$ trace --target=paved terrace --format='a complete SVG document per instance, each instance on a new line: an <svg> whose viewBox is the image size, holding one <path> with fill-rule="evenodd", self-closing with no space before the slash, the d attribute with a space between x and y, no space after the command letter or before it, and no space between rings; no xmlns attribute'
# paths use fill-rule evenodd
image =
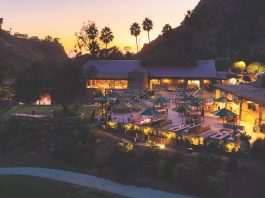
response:
<svg viewBox="0 0 265 198"><path fill-rule="evenodd" d="M204 121L202 122L202 126L210 126L212 131L216 132L221 131L219 130L223 128L223 120L213 115L212 112L206 112ZM258 139L261 138L261 139L265 138L265 134L253 132L253 125L250 123L241 121L240 124L240 125L245 126L246 130L246 134L252 137L250 141L252 143ZM168 119L172 120L172 124L178 125L182 123L182 116L177 113L171 110L175 107L175 103L171 102L169 107L168 108ZM121 114L117 113L112 115L112 118L116 117L118 121L122 123L123 121L123 116L126 124L128 121L128 117L132 116L130 115L136 116L134 115L139 115L139 112L131 112L129 113ZM152 104L151 102L147 100L143 100L142 102L146 103L147 106L152 106Z"/></svg>
<svg viewBox="0 0 265 198"><path fill-rule="evenodd" d="M0 175L16 175L31 176L44 178L59 181L77 185L109 192L128 197L137 198L193 198L190 196L180 195L154 189L134 186L135 185L126 185L115 182L108 179L104 179L86 174L78 173L67 171L54 169L42 168L13 167L15 168L0 168Z"/></svg>

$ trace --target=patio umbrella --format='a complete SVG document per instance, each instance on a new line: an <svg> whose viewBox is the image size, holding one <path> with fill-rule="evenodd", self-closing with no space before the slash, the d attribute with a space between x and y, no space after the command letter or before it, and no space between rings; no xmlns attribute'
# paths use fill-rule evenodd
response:
<svg viewBox="0 0 265 198"><path fill-rule="evenodd" d="M214 112L213 111L213 115L218 116L222 118L223 118L223 124L224 122L224 118L227 117L234 117L238 116L238 115L229 110L225 108L218 110Z"/></svg>
<svg viewBox="0 0 265 198"><path fill-rule="evenodd" d="M129 89L126 91L127 95L128 95L132 97L139 97L144 93L142 91L138 90Z"/></svg>
<svg viewBox="0 0 265 198"><path fill-rule="evenodd" d="M123 124L124 122L124 112L128 112L130 109L130 107L125 103L120 103L118 104L113 106L112 109L114 111L121 112L123 116Z"/></svg>
<svg viewBox="0 0 265 198"><path fill-rule="evenodd" d="M176 96L182 96L180 97L188 98L189 96L187 92L185 91L187 90L181 90L182 91L178 91L176 94Z"/></svg>
<svg viewBox="0 0 265 198"><path fill-rule="evenodd" d="M158 97L160 98L156 98L151 101L154 103L162 104L170 102L170 100L168 98L164 97Z"/></svg>
<svg viewBox="0 0 265 198"><path fill-rule="evenodd" d="M120 96L121 95L117 92L112 91L114 92L109 93L109 97L114 98L119 98Z"/></svg>
<svg viewBox="0 0 265 198"><path fill-rule="evenodd" d="M160 115L160 111L159 113L158 111L151 107L147 107L145 110L140 113L141 115L148 116L153 116Z"/></svg>
<svg viewBox="0 0 265 198"><path fill-rule="evenodd" d="M184 114L192 111L189 107L182 105L177 107L176 107L172 109L172 111L182 114L182 124L183 122Z"/></svg>
<svg viewBox="0 0 265 198"><path fill-rule="evenodd" d="M124 102L122 103L117 104L112 107L112 110L122 112L129 111L130 107L125 103Z"/></svg>
<svg viewBox="0 0 265 198"><path fill-rule="evenodd" d="M192 99L189 103L188 106L199 108L199 107L203 107L204 105L204 104L203 100L198 98L196 98Z"/></svg>

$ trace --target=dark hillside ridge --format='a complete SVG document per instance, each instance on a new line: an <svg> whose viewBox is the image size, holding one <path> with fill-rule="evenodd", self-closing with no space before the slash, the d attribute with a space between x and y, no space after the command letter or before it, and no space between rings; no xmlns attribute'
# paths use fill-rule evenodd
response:
<svg viewBox="0 0 265 198"><path fill-rule="evenodd" d="M60 43L56 42L52 42L41 40L25 39L17 38L5 32L0 30L0 55L1 61L10 64L14 64L19 70L28 68L35 63L41 63L54 62L61 63L67 61L68 59L67 55L63 47Z"/></svg>
<svg viewBox="0 0 265 198"><path fill-rule="evenodd" d="M190 16L185 18L181 25L170 33L169 34L160 36L151 43L146 45L139 54L144 59L211 59L223 57L228 57L236 59L242 59L248 61L265 61L265 0L201 0Z"/></svg>

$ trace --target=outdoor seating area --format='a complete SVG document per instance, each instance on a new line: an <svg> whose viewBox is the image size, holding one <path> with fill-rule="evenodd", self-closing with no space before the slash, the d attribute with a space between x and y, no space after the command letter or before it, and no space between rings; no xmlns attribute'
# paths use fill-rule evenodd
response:
<svg viewBox="0 0 265 198"><path fill-rule="evenodd" d="M143 133L143 137L141 140L145 139L149 141L155 140L160 136L170 140L182 135L195 139L200 139L201 144L203 139L210 139L214 141L237 142L242 134L245 134L246 127L239 125L239 115L226 107L228 103L233 103L233 101L225 97L216 97L214 93L207 90L194 88L192 89L178 88L168 91L168 89L158 87L151 93L140 91L125 90L122 94L121 90L114 96L117 98L110 98L110 94L94 100L97 101L101 101L101 119L108 115L107 118L101 125L105 123L112 123L112 129L117 131L121 128L127 127L126 132L131 131L129 136L138 139ZM118 97L121 95L127 95L127 101ZM128 131L128 124L131 124L135 127L131 127ZM122 125L122 127L117 126Z"/></svg>
<svg viewBox="0 0 265 198"><path fill-rule="evenodd" d="M208 138L219 141L223 140L227 141L234 142L239 139L240 136L243 135L243 131L236 129L235 130L226 128L223 128L218 131L208 131L201 134L198 136L205 139Z"/></svg>

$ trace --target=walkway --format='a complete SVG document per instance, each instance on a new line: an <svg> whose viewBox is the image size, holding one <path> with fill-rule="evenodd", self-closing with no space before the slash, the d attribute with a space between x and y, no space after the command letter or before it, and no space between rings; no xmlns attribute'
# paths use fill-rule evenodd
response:
<svg viewBox="0 0 265 198"><path fill-rule="evenodd" d="M108 179L104 179L90 175L55 169L41 168L13 167L15 168L0 168L0 175L15 175L32 176L44 178L59 181L77 185L96 189L113 193L124 196L136 198L193 198L190 196L180 195L166 192L149 188L139 187L131 185L126 185L115 182Z"/></svg>

